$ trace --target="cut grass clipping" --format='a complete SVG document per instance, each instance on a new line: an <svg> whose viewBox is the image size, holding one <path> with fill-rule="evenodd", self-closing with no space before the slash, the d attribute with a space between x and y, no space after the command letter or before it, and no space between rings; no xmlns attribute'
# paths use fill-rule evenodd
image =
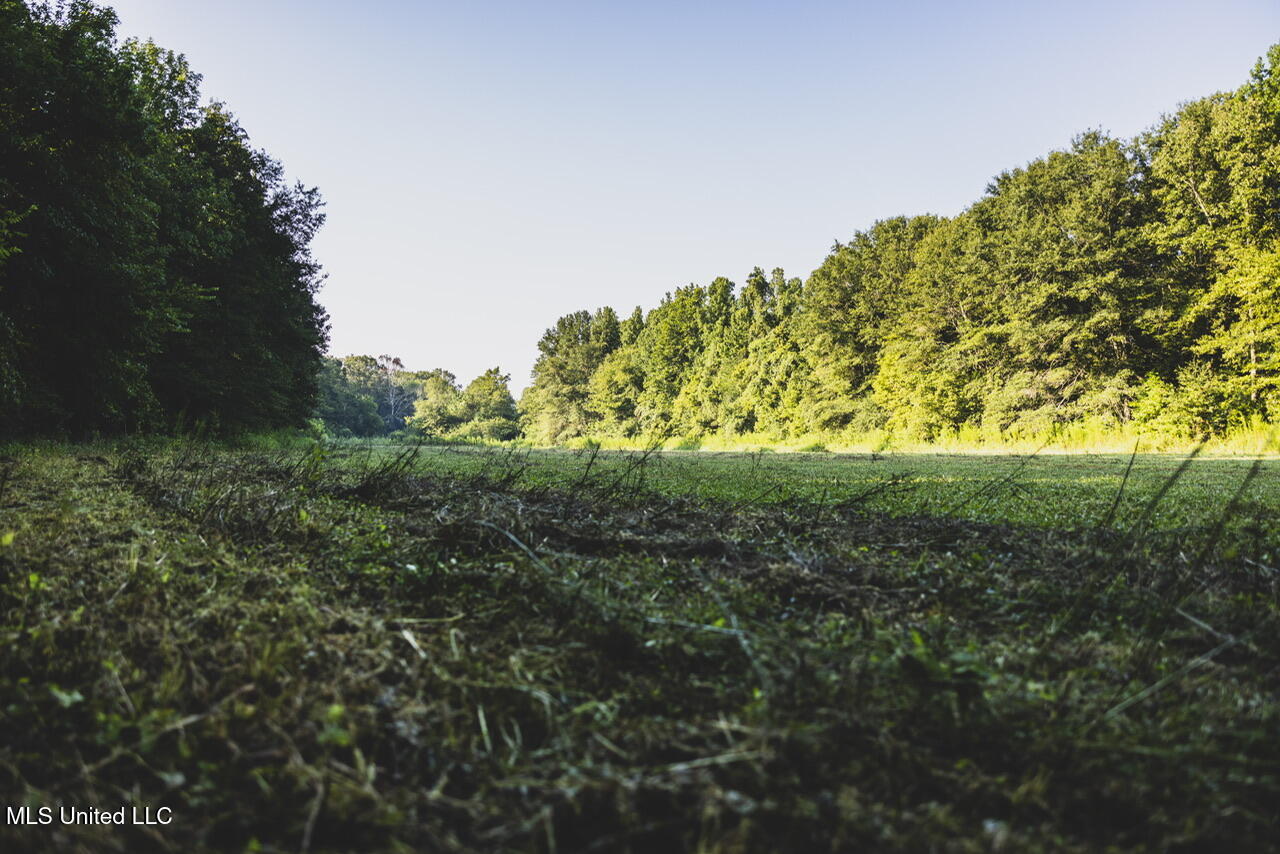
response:
<svg viewBox="0 0 1280 854"><path fill-rule="evenodd" d="M0 607L3 642L0 790L5 807L172 809L170 825L0 826L4 851L929 851L1261 850L1276 847L1280 783L1280 641L1275 464L1137 457L981 459L574 453L326 446L270 451L182 444L85 448L9 447L0 463Z"/></svg>

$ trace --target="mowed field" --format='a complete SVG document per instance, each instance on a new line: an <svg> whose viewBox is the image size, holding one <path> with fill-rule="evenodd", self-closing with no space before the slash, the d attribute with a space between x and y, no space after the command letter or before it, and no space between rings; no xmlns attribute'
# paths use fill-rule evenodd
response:
<svg viewBox="0 0 1280 854"><path fill-rule="evenodd" d="M629 452L502 449L449 446L420 448L421 463L436 471L471 475L499 473L524 485L571 489L584 476L597 479L626 470L628 480L654 492L732 504L852 504L894 515L945 516L1010 524L1069 528L1150 526L1159 529L1197 529L1224 518L1227 501L1237 498L1226 523L1238 530L1250 522L1280 523L1280 457L1202 456L1198 454L992 453L907 453L869 454L671 451ZM350 461L398 452L385 446L337 452Z"/></svg>
<svg viewBox="0 0 1280 854"><path fill-rule="evenodd" d="M5 806L172 809L170 825L0 826L3 850L162 851L921 851L1267 850L1280 845L1280 622L1280 487L1276 460L1066 455L1002 456L651 453L338 445L236 448L177 443L4 448L0 474L0 790Z"/></svg>

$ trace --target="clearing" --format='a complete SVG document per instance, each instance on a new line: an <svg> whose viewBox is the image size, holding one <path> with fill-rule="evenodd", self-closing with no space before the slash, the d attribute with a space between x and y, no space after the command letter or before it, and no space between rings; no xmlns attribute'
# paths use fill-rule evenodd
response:
<svg viewBox="0 0 1280 854"><path fill-rule="evenodd" d="M770 851L1261 850L1276 845L1280 776L1280 537L1276 461L1094 456L981 457L562 452L344 445L270 449L175 443L84 446L9 446L0 460L0 792L7 807L171 807L169 826L3 826L0 839L22 850L145 851Z"/></svg>

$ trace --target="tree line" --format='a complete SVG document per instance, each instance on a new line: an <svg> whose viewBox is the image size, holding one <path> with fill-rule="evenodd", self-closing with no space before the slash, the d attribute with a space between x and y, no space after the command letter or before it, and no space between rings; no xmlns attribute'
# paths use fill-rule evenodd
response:
<svg viewBox="0 0 1280 854"><path fill-rule="evenodd" d="M327 319L314 297L323 276L307 247L323 219L318 191L285 181L281 164L251 145L246 133L223 104L201 104L199 78L182 56L149 42L116 40L114 11L83 0L50 5L0 0L0 435L158 430L202 424L225 430L256 430L303 423L314 410L318 371L327 336Z"/></svg>
<svg viewBox="0 0 1280 854"><path fill-rule="evenodd" d="M876 430L928 440L959 431L992 437L1044 434L1065 424L1132 425L1169 434L1214 434L1243 423L1280 421L1280 45L1271 49L1240 88L1188 103L1131 141L1086 131L1064 149L997 176L980 199L954 218L929 215L884 219L836 246L806 281L755 268L740 286L725 278L674 290L651 312L579 311L562 317L541 338L531 384L516 408L505 376L495 367L464 387L447 371L410 372L392 357L323 358L329 322L314 297L323 277L308 247L323 219L318 191L286 181L280 163L256 148L224 104L201 104L199 78L182 56L148 42L116 40L114 12L87 0L52 5L0 0L0 435L166 430L201 424L228 431L268 429L319 417L336 433L365 436L410 430L435 436L561 442L577 436L852 435Z"/></svg>
<svg viewBox="0 0 1280 854"><path fill-rule="evenodd" d="M677 289L647 314L637 309L623 321L612 307L564 315L540 340L532 384L521 399L523 429L532 440L557 443L576 436L851 435L875 430L927 440L963 431L986 438L1047 434L1067 423L1124 426L1181 435L1217 434L1239 424L1280 420L1280 49L1277 44L1238 90L1192 101L1131 141L1089 130L1067 147L996 177L981 198L954 218L928 215L885 219L836 246L805 282L755 268L740 288L725 278Z"/></svg>
<svg viewBox="0 0 1280 854"><path fill-rule="evenodd" d="M341 358L324 357L320 373L317 417L325 431L339 438L402 435L469 441L481 440L500 441L516 439L520 432L516 403L509 389L510 377L494 367L462 387L454 374L446 370L408 371L398 357L357 355Z"/></svg>

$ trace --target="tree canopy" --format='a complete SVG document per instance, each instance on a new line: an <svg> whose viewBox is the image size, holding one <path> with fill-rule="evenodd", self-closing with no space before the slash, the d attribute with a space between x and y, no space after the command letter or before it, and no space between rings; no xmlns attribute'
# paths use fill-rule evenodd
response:
<svg viewBox="0 0 1280 854"><path fill-rule="evenodd" d="M454 374L446 370L408 371L398 357L357 355L340 359L325 357L320 375L320 404L316 414L328 432L339 437L383 436L395 433L442 439L503 441L516 438L519 433L518 412L509 388L510 377L495 366L474 379L463 389Z"/></svg>
<svg viewBox="0 0 1280 854"><path fill-rule="evenodd" d="M183 56L148 42L116 41L114 12L85 0L51 6L0 0L0 362L0 431L11 433L146 430L202 422L230 431L299 424L314 410L317 372L327 336L327 319L314 298L323 276L308 247L323 219L318 191L286 182L281 164L251 146L245 132L223 104L200 104L199 79Z"/></svg>
<svg viewBox="0 0 1280 854"><path fill-rule="evenodd" d="M182 55L147 42L117 40L115 13L88 0L52 5L0 0L0 432L6 435L161 430L200 423L231 432L295 425L317 416L335 432L365 437L407 430L435 436L562 442L580 435L657 436L854 434L874 430L927 439L963 429L989 436L1040 435L1069 423L1132 424L1183 434L1221 433L1235 424L1280 420L1280 44L1268 50L1239 89L1191 101L1131 141L1088 130L1062 149L996 176L981 197L957 216L889 216L836 245L806 281L756 267L739 285L723 277L674 289L652 311L578 310L562 316L541 336L531 384L516 407L507 376L494 367L464 387L446 370L411 372L392 355L323 359L329 323L315 296L324 276L308 247L324 219L318 191L286 180L281 164L255 147L226 105L200 101L200 78Z"/></svg>
<svg viewBox="0 0 1280 854"><path fill-rule="evenodd" d="M779 438L816 433L858 433L876 429L927 440L966 428L988 436L1041 435L1073 421L1111 426L1132 423L1189 435L1219 432L1254 419L1280 420L1280 44L1269 51L1240 89L1190 102L1135 140L1124 141L1095 130L1079 135L1065 148L995 177L982 197L955 217L923 216L885 218L836 247L805 282L754 269L741 289L726 279L676 289L648 314L634 313L607 346L591 337L593 318L617 316L608 308L564 316L543 338L531 386L522 400L525 431L543 442L583 435L651 436L765 433Z"/></svg>

